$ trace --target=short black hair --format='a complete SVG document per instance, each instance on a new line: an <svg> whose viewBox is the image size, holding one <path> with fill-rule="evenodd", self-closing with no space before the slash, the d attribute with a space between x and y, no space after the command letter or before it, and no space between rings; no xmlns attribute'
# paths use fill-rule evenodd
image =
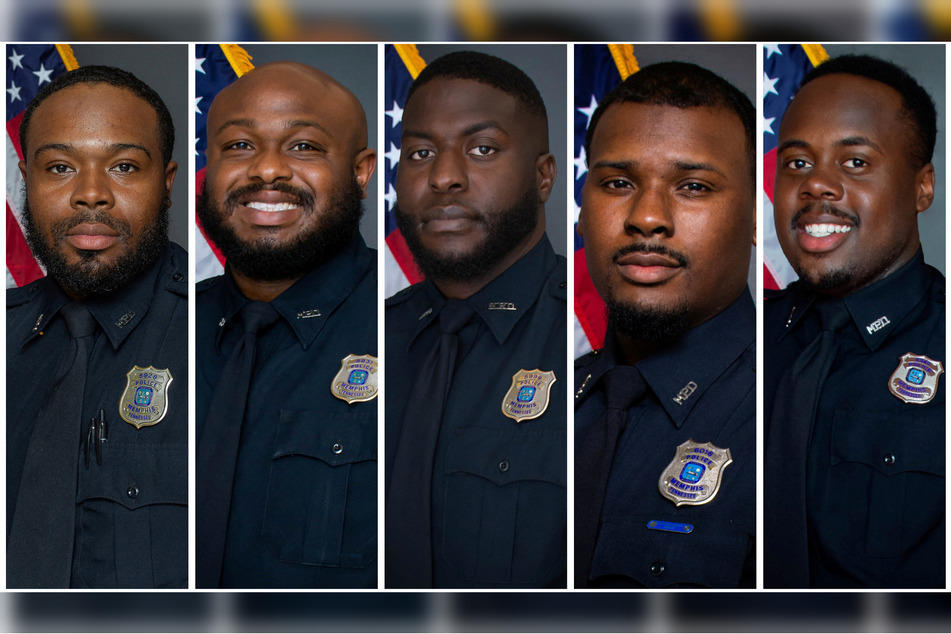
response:
<svg viewBox="0 0 951 634"><path fill-rule="evenodd" d="M433 79L440 78L473 80L496 88L511 95L524 104L529 112L541 118L547 126L547 111L543 100L534 82L520 69L506 60L480 52L470 51L456 51L442 56L429 63L419 74L411 86L407 95L406 104L418 89Z"/></svg>
<svg viewBox="0 0 951 634"><path fill-rule="evenodd" d="M847 74L874 80L893 88L902 98L903 113L914 130L916 138L914 146L911 151L911 159L916 163L915 167L919 168L931 162L936 140L936 109L932 97L907 71L893 63L874 56L848 54L829 59L812 69L803 79L799 88L816 79L831 74Z"/></svg>
<svg viewBox="0 0 951 634"><path fill-rule="evenodd" d="M42 102L55 93L72 85L103 83L128 90L148 103L155 111L158 117L162 159L165 166L171 161L175 134L173 121L167 106L156 91L130 72L110 66L92 65L80 67L74 70L61 74L41 90L31 101L24 112L19 131L20 143L26 157L26 139L33 114Z"/></svg>
<svg viewBox="0 0 951 634"><path fill-rule="evenodd" d="M755 182L756 121L754 108L749 98L732 84L710 70L691 63L672 61L649 65L631 75L623 82L608 93L601 101L592 117L586 133L585 144L586 156L590 157L591 144L596 127L604 113L612 104L629 102L652 105L670 106L683 109L697 107L723 107L735 112L742 123L745 131L748 160L752 182Z"/></svg>

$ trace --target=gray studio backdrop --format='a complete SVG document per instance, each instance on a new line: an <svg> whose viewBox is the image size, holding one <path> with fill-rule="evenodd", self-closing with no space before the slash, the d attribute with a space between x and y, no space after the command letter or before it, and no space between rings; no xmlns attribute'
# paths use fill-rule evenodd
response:
<svg viewBox="0 0 951 634"><path fill-rule="evenodd" d="M188 137L190 111L188 95L188 50L185 44L156 45L88 44L73 44L72 48L79 66L106 65L121 68L132 73L154 89L161 97L171 113L175 129L175 141L173 158L178 164L178 170L173 187L171 199L169 238L184 248L188 247L189 215L188 184L191 177L188 168L188 150L193 147L193 140Z"/></svg>
<svg viewBox="0 0 951 634"><path fill-rule="evenodd" d="M568 205L566 192L574 171L565 154L566 144L567 46L562 44L553 45L518 44L504 45L470 45L466 44L446 45L428 45L420 44L417 49L424 61L428 63L445 54L461 50L470 50L490 54L509 61L527 74L536 85L545 103L548 115L549 149L555 156L558 173L552 193L546 205L546 224L547 232L556 253L564 255L568 254L567 231Z"/></svg>

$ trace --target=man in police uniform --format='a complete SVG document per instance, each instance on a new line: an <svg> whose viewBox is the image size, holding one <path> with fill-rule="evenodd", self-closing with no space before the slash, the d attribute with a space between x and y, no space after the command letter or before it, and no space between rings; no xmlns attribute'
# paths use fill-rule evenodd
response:
<svg viewBox="0 0 951 634"><path fill-rule="evenodd" d="M227 257L226 274L199 284L197 314L197 576L201 587L376 587L376 427L376 257L358 233L362 202L376 165L376 151L367 148L366 116L360 103L350 91L322 71L298 63L279 62L257 67L220 92L210 107L207 176L198 210L204 230Z"/></svg>
<svg viewBox="0 0 951 634"><path fill-rule="evenodd" d="M930 207L934 196L935 173L931 161L936 135L936 110L928 93L905 71L888 62L865 56L843 56L823 63L807 76L780 124L774 204L778 239L800 280L770 297L765 305L765 570L767 587L944 587L945 536L944 523L944 384L945 334L944 277L923 261L916 216Z"/></svg>
<svg viewBox="0 0 951 634"><path fill-rule="evenodd" d="M746 282L754 233L754 184L755 112L747 96L715 74L691 63L665 62L642 68L604 98L592 118L585 141L588 164L578 228L585 241L586 260L593 283L609 309L605 348L578 359L575 371L575 587L753 587L755 583L755 311Z"/></svg>
<svg viewBox="0 0 951 634"><path fill-rule="evenodd" d="M10 588L126 588L185 587L187 583L187 383L187 255L166 237L171 190L177 167L171 157L175 131L168 109L155 91L125 70L90 65L64 74L40 91L24 113L20 131L24 160L19 165L26 188L26 237L37 259L45 265L48 276L7 293L7 583Z"/></svg>
<svg viewBox="0 0 951 634"><path fill-rule="evenodd" d="M496 57L467 51L451 53L433 61L420 73L410 89L402 119L402 143L397 184L399 226L426 280L388 299L386 306L387 349L386 476L386 587L564 587L566 580L565 395L566 262L555 254L545 233L544 206L556 178L555 158L549 153L546 109L536 87L520 69Z"/></svg>

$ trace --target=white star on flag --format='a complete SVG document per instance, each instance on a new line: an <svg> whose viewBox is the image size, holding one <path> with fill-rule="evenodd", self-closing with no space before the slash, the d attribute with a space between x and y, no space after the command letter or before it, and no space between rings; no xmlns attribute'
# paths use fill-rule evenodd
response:
<svg viewBox="0 0 951 634"><path fill-rule="evenodd" d="M197 145L199 141L199 138L195 138L194 141L196 147L195 148L195 156L199 156L199 152L197 148Z"/></svg>
<svg viewBox="0 0 951 634"><path fill-rule="evenodd" d="M17 53L15 49L11 49L13 54L8 58L12 66L11 70L14 70L18 68L23 68L21 61L24 55Z"/></svg>
<svg viewBox="0 0 951 634"><path fill-rule="evenodd" d="M194 103L195 110L195 114L202 114L202 113L199 108L199 103L203 98L204 97L200 96L195 99L195 105Z"/></svg>
<svg viewBox="0 0 951 634"><path fill-rule="evenodd" d="M195 62L196 64L196 72L199 72L203 74L206 74L203 68L203 64L206 59L207 58L196 58Z"/></svg>
<svg viewBox="0 0 951 634"><path fill-rule="evenodd" d="M591 118L598 106L598 103L594 95L592 93L590 104L587 108L577 108L580 113L584 114L587 118L586 126L586 130L590 124Z"/></svg>
<svg viewBox="0 0 951 634"><path fill-rule="evenodd" d="M45 65L41 63L41 69L32 73L38 77L38 86L42 85L44 82L51 83L51 74L53 71L53 69L45 70Z"/></svg>
<svg viewBox="0 0 951 634"><path fill-rule="evenodd" d="M775 94L778 96L778 92L776 91L775 87L779 80L779 78L774 79L770 78L764 71L763 78L764 76L764 97L770 93Z"/></svg>
<svg viewBox="0 0 951 634"><path fill-rule="evenodd" d="M21 100L20 93L20 87L16 86L12 79L11 82L11 87L6 90L10 95L10 102L12 103L17 100Z"/></svg>
<svg viewBox="0 0 951 634"><path fill-rule="evenodd" d="M771 127L771 126L775 119L774 117L764 118L764 132L771 134L775 134Z"/></svg>
<svg viewBox="0 0 951 634"><path fill-rule="evenodd" d="M783 55L780 49L778 44L768 44L764 46L767 53L767 60L774 54Z"/></svg>
<svg viewBox="0 0 951 634"><path fill-rule="evenodd" d="M573 163L576 170L576 180L580 179L587 171L586 158L586 153L583 145L580 149L580 155L574 159Z"/></svg>
<svg viewBox="0 0 951 634"><path fill-rule="evenodd" d="M397 197L395 189L392 183L390 183L386 193L384 199L387 205L387 211L391 210L396 201Z"/></svg>
<svg viewBox="0 0 951 634"><path fill-rule="evenodd" d="M392 118L391 127L394 128L401 123L403 109L394 101L393 105L393 109L385 111L385 114Z"/></svg>
<svg viewBox="0 0 951 634"><path fill-rule="evenodd" d="M390 142L390 150L384 153L384 156L389 163L390 170L398 164L400 157L400 148L396 147L394 143Z"/></svg>

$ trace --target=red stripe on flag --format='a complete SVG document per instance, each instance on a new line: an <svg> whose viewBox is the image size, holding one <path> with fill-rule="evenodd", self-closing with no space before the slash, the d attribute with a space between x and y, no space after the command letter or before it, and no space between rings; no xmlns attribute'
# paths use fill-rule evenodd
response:
<svg viewBox="0 0 951 634"><path fill-rule="evenodd" d="M766 265L764 263L763 272L763 280L764 290L778 290L780 287Z"/></svg>
<svg viewBox="0 0 951 634"><path fill-rule="evenodd" d="M401 269L410 284L416 284L425 278L416 266L408 247L400 231L396 229L386 236L385 241L391 253Z"/></svg>
<svg viewBox="0 0 951 634"><path fill-rule="evenodd" d="M219 262L224 266L226 259L224 255L208 237L205 232L197 215L196 211L195 221L202 235ZM206 168L202 168L195 176L196 208L197 211L197 198L202 190L204 185Z"/></svg>
<svg viewBox="0 0 951 634"><path fill-rule="evenodd" d="M18 157L22 160L23 155L20 143L20 139L19 130L23 115L22 112L15 117L7 122L6 126L7 126L8 135L14 147Z"/></svg>
<svg viewBox="0 0 951 634"><path fill-rule="evenodd" d="M775 147L764 155L763 162L763 187L770 201L773 201L774 184L776 172L777 154Z"/></svg>
<svg viewBox="0 0 951 634"><path fill-rule="evenodd" d="M17 286L22 286L44 276L43 272L34 258L9 203L6 208L7 216L6 224L7 232L7 268Z"/></svg>
<svg viewBox="0 0 951 634"><path fill-rule="evenodd" d="M587 337L592 349L599 349L603 347L606 330L606 317L605 304L595 289L588 273L584 252L584 248L574 251L575 314Z"/></svg>

